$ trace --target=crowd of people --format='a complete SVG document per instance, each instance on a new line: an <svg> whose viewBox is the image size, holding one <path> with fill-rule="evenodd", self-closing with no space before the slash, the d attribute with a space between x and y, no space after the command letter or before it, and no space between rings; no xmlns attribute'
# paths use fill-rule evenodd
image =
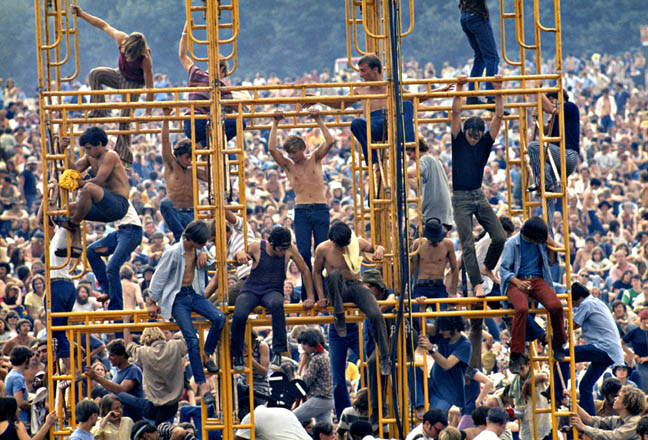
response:
<svg viewBox="0 0 648 440"><path fill-rule="evenodd" d="M353 186L353 139L361 145L356 159L372 165L385 157L370 144L386 139L386 100L364 100L353 95L383 95L386 86L336 87L336 82L383 80L382 64L371 54L358 60L358 75L350 70L312 72L282 81L274 74L230 78L226 62L220 66L221 85L259 86L319 82L334 86L315 91L301 124L315 122L315 128L284 130L281 123L292 105L258 107L274 116L262 122L272 129L237 132L236 119L225 118L224 130L228 143L243 135L246 188L230 179L227 197L233 204L245 196L246 212L226 210L227 257L230 262L227 291L219 293L218 276L209 276L219 224L194 219L194 201L209 199L207 169L193 169L191 147L207 144L206 118L176 125L172 109L145 110L166 119L149 125L161 134L119 135L115 143L95 124L80 124L79 159L55 181L43 177L38 99L25 95L12 78L4 84L0 117L0 343L3 357L0 432L43 439L58 417L45 407L48 336L54 343L56 370L70 374L70 342L61 330L46 335L45 232L50 239L51 312L147 309L152 322L175 322L179 333L155 325L140 332L94 333L83 337L84 378L56 382L61 391L76 385L89 398L76 402L74 439L202 438L200 402L214 414L220 366L229 362L237 375L237 417L246 425L253 410L255 437L303 439L366 439L397 434L380 425L378 414L387 412L385 388L393 373L391 321L383 316L394 308L377 302L399 297L385 285L380 265L386 248L370 241L368 231L354 231L354 200L369 199L368 185ZM509 296L510 303L488 302L490 308L514 308L514 318L465 319L457 315L413 320L408 334L408 393L416 422L407 439L511 439L552 438L550 414L533 415L533 408L570 406L568 389L578 388L577 412L561 421L561 437L574 428L594 440L648 438L648 245L648 78L644 56L640 53L569 55L563 61L563 91L544 94L540 105L549 122L546 135L565 137L566 188L560 184L560 149L551 143L545 151L559 166L540 168L540 144L510 119L505 131L503 121L516 110L516 97L451 98L451 112L430 115L449 118L450 124L413 124L413 104L403 105L409 194L422 193L421 220L415 206L409 208L413 313L432 307L425 299L470 296ZM454 78L457 92L484 72L492 78L485 90L507 88L506 77L520 73L519 68L499 67L495 44L483 34L488 19L465 4L460 21L476 55L463 66L420 64L413 58L403 64L403 79ZM77 89L169 87L167 76L156 72L142 33L125 34L74 5L73 13L116 40L119 51L119 69L95 68ZM538 214L523 222L507 217L509 181L514 205L520 206L525 191L536 201L543 183L545 192L565 191L568 209L551 199L546 202L548 225ZM284 307L288 302L321 312L331 305L333 324L286 326ZM569 293L574 308L576 378L571 378L564 358L570 354L559 293ZM340 110L360 101L371 120L346 116L349 128L334 125L313 102L323 95L322 104ZM209 84L209 76L187 56L187 27L180 33L178 55L191 87ZM49 191L51 205L68 192L74 190L69 217L44 218L43 191ZM226 316L219 307L222 298L232 306L231 360L218 356ZM255 327L250 340L245 337L246 322L259 304L270 312L272 327ZM530 375L532 353L550 356L555 362L553 396L548 361ZM348 321L344 302L354 302L367 318L363 325ZM510 158L520 157L520 143L528 138L528 161L507 168L505 144ZM551 250L568 242L572 287L567 291L567 260ZM264 89L266 97L300 96L291 88ZM542 304L550 319L530 312L529 298ZM362 268L363 255L370 255L378 269ZM61 133L59 148L77 148ZM193 323L191 312L204 316L208 325ZM530 182L523 188L522 167L528 166ZM550 59L538 71L553 72L556 66ZM230 92L220 94L227 117ZM160 93L146 95L146 101L169 99ZM565 127L555 118L561 101ZM250 438L250 429L240 429L236 438ZM535 402L531 402L531 376L535 380ZM68 319L53 318L52 325L65 325ZM85 254L89 267L74 262ZM197 92L186 99L209 99ZM359 375L368 378L361 389ZM199 181L194 194L194 171Z"/></svg>

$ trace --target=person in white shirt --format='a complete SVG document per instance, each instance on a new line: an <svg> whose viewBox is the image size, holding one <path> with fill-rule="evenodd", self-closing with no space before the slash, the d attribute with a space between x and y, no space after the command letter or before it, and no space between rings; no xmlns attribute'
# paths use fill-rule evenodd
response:
<svg viewBox="0 0 648 440"><path fill-rule="evenodd" d="M424 414L422 423L416 427L407 435L406 440L436 440L442 430L446 428L448 424L447 415L438 408L432 408Z"/></svg>
<svg viewBox="0 0 648 440"><path fill-rule="evenodd" d="M257 440L313 440L307 432L294 414L289 409L274 407L270 408L263 405L254 408L254 438ZM251 440L251 429L247 428L239 429L235 432L235 440ZM248 413L241 422L241 425L251 424L251 417Z"/></svg>
<svg viewBox="0 0 648 440"><path fill-rule="evenodd" d="M509 418L507 411L503 408L499 407L495 407L490 409L488 413L486 429L479 434L474 440L498 440L500 436L506 428Z"/></svg>

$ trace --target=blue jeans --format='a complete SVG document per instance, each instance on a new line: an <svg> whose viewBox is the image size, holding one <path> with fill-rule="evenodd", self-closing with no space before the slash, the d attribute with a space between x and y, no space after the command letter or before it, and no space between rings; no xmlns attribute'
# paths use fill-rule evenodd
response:
<svg viewBox="0 0 648 440"><path fill-rule="evenodd" d="M172 308L172 314L185 340L191 366L196 384L200 384L206 381L201 360L201 356L198 338L190 316L193 311L207 319L212 323L204 345L204 352L208 355L213 354L218 343L225 323L225 315L203 296L196 293L191 286L183 286L180 291L176 296Z"/></svg>
<svg viewBox="0 0 648 440"><path fill-rule="evenodd" d="M424 382L426 379L424 378L423 371L420 367L407 366L407 377L409 393L411 405L415 408L424 407Z"/></svg>
<svg viewBox="0 0 648 440"><path fill-rule="evenodd" d="M387 117L386 110L377 110L371 112L371 143L386 141L388 136L387 123ZM363 118L354 118L351 124L351 130L353 134L362 147L363 156L368 164L367 135L367 121ZM411 101L403 101L404 136L406 142L413 142L415 138L413 122L413 105ZM374 164L378 162L376 151L372 151L372 163Z"/></svg>
<svg viewBox="0 0 648 440"><path fill-rule="evenodd" d="M179 423L190 422L196 427L196 438L202 440L202 429L201 406L184 405L180 410ZM210 430L208 433L208 440L218 440L222 439L222 432L217 430ZM214 405L207 405L207 418L213 418L215 413Z"/></svg>
<svg viewBox="0 0 648 440"><path fill-rule="evenodd" d="M135 422L144 419L156 425L165 422L173 423L174 418L177 411L178 403L162 406L155 406L152 402L145 398L138 398L126 392L121 392L118 396L129 415Z"/></svg>
<svg viewBox="0 0 648 440"><path fill-rule="evenodd" d="M332 375L335 410L338 420L343 410L351 405L350 397L347 389L345 371L348 351L351 350L355 357L359 359L360 354L359 349L359 332L357 324L354 323L350 324L346 324L347 332L347 336L343 338L338 335L333 325L329 325L328 337L329 343L329 353Z"/></svg>
<svg viewBox="0 0 648 440"><path fill-rule="evenodd" d="M316 204L298 204L295 206L294 221L294 227L297 246L309 269L312 270L311 253L311 249L315 248L321 243L327 240L330 223L330 213L328 205L324 203L318 203ZM306 289L302 288L302 300L306 300Z"/></svg>
<svg viewBox="0 0 648 440"><path fill-rule="evenodd" d="M107 310L121 310L125 307L122 295L121 281L119 275L119 270L122 266L130 257L132 252L139 246L142 241L142 228L134 225L125 225L96 241L89 246L86 252L88 260L102 291L110 296L110 303ZM108 261L108 267L101 257L106 257L112 255Z"/></svg>
<svg viewBox="0 0 648 440"><path fill-rule="evenodd" d="M124 197L118 194L113 193L104 188L103 191L104 193L102 199L98 202L92 202L92 206L83 219L87 220L101 222L113 222L121 219L126 215L128 208L128 200Z"/></svg>
<svg viewBox="0 0 648 440"><path fill-rule="evenodd" d="M204 147L207 143L207 131L206 129L207 119L197 119L195 122L195 133L196 137L195 142L199 143ZM236 119L225 119L224 126L225 134L228 141L236 136ZM191 139L191 120L185 120L183 124L183 130L186 136ZM245 121L243 121L243 129L246 126Z"/></svg>
<svg viewBox="0 0 648 440"><path fill-rule="evenodd" d="M123 310L123 305L122 289L119 271L122 265L130 259L131 254L140 244L142 240L142 228L135 225L124 225L87 247L87 257L96 278L103 292L108 293L110 297L109 310ZM107 266L102 258L112 255L109 260Z"/></svg>
<svg viewBox="0 0 648 440"><path fill-rule="evenodd" d="M248 291L240 293L236 300L234 312L232 319L231 330L231 353L232 357L236 357L243 356L243 345L245 341L245 325L250 314L259 304L264 307L272 314L272 351L275 353L282 353L288 350L286 332L284 304L284 296L282 292L275 291L262 295L257 295Z"/></svg>
<svg viewBox="0 0 648 440"><path fill-rule="evenodd" d="M462 12L460 21L462 28L468 39L470 45L474 52L474 59L470 77L481 77L485 67L487 76L491 77L497 74L499 59L490 21L477 14L469 12ZM492 83L488 82L485 86L487 90L493 89ZM474 90L474 82L469 82L469 90Z"/></svg>
<svg viewBox="0 0 648 440"><path fill-rule="evenodd" d="M51 313L67 312L71 312L76 300L76 290L72 280L68 281L61 280L51 282ZM65 333L65 331L52 331L52 336L57 342L57 347L56 354L59 359L70 358L70 345ZM52 319L52 326L65 326L68 322L67 318L56 317Z"/></svg>
<svg viewBox="0 0 648 440"><path fill-rule="evenodd" d="M179 241L185 228L190 222L194 220L194 212L193 208L187 209L179 209L174 207L172 202L167 196L160 202L160 211L167 226L172 232L176 241Z"/></svg>
<svg viewBox="0 0 648 440"><path fill-rule="evenodd" d="M590 344L578 345L574 347L575 359L575 363L582 362L591 362L578 387L580 395L579 405L589 414L593 416L596 415L593 396L593 388L597 381L607 368L613 364L613 360L609 357L608 353ZM569 372L569 363L563 361L560 366L565 382L570 378ZM563 392L562 385L559 381L555 381L555 395L558 400L562 400ZM567 350L564 351L568 354Z"/></svg>

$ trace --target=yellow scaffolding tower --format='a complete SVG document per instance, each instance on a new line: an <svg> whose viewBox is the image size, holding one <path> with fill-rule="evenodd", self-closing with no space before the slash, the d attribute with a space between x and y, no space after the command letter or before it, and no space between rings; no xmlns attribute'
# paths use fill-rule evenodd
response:
<svg viewBox="0 0 648 440"><path fill-rule="evenodd" d="M265 120L273 116L263 105L295 104L295 111L284 112L287 118L281 128L314 128L314 124L299 119L307 115L303 104L332 101L362 101L366 109L371 99L386 99L388 119L387 140L369 143L369 157L380 156L379 166L368 166L363 163L359 145L353 144L353 184L355 229L359 232L370 224L372 242L386 247L385 259L381 262L385 282L406 298L405 307L409 307L409 280L402 280L400 244L405 238L396 221L400 208L397 202L397 154L404 154L396 140L396 109L400 102L398 96L413 102L415 134L421 124L450 124L447 117L427 117L424 113L449 112L450 106L422 104L427 99L493 95L493 91L434 92L431 84L454 83L454 79L437 79L393 81L401 65L393 66L392 59L400 60L400 40L412 32L414 24L414 0L405 3L409 13L407 31L401 31L401 2L397 0L345 0L348 57L350 66L354 55L377 54L383 61L387 79L373 83L297 84L268 86L228 87L228 91L249 93L249 97L230 100L236 111L225 114L222 110L219 61L228 59L236 70L239 5L238 0L185 1L189 54L195 62L207 62L210 74L210 87L62 92L60 84L77 78L79 67L77 17L68 12L76 0L35 0L43 169L44 175L56 178L61 170L69 168L76 150L74 140L88 124L135 123L134 129L107 130L107 134L159 133L159 129L146 126L149 122L189 120L194 133L196 120L209 118L209 145L192 147L194 167L209 166L209 197L201 200L197 178L194 173L194 212L196 218L216 219L216 257L219 303L223 311L231 314L232 308L227 306L227 266L225 240L225 209L238 212L247 228L245 191L240 191L238 202L228 200L227 193L231 187L245 188L245 162L244 119L248 130L269 129ZM532 124L528 110L535 108L541 116L541 94L562 89L562 65L559 0L553 2L555 21L553 27L542 26L539 19L539 1L533 1L534 44L525 42L524 0L514 0L514 12L504 12L504 1L500 0L500 21L503 59L510 65L519 67L521 74L504 78L510 84L497 93L516 100L505 105L511 114L504 120L509 214L528 217L533 208L540 206L545 216L547 198L561 198L564 213L567 208L564 153L559 166L562 172L560 193L549 193L544 190L544 165L541 169L540 201L533 201L523 192L522 207L513 206L510 172L512 166L521 165L523 187L530 181L524 163L528 141L526 131ZM125 329L139 330L152 325L175 328L173 323L148 323L146 313L142 311L48 314L47 331L63 330L71 342L90 332L110 332ZM381 434L385 423L390 425L390 435L395 436L397 418L406 434L414 421L408 398L405 330L409 323L402 319L397 346L396 373L387 384L388 414L382 414L382 402L378 408ZM221 430L224 439L233 439L235 429L243 427L235 416L234 375L229 362L229 341L224 337L219 346L221 372L213 379L219 393L215 418L207 418L206 407L202 405L203 435L212 430ZM51 390L50 407L70 411L53 435L68 435L75 424L73 408L83 390L73 385L67 393L54 386L62 380L74 380L83 369L81 343L71 354L71 371L61 375L55 371L51 342L48 346L49 386ZM466 317L502 316L513 311L487 310L486 301L480 298L452 298L445 300L427 300L436 310L410 314L413 319L428 319L445 314L460 314ZM547 34L555 36L557 73L528 72L525 61L526 51L535 51L535 66L542 66L541 37ZM172 94L172 101L83 104L82 95L122 95L130 92ZM90 118L90 110L144 109L174 107L176 115L144 117L137 116ZM285 312L299 315L286 318L288 324L331 323L333 318L289 304ZM329 127L348 127L350 117L371 117L344 105L341 110L321 111ZM326 91L342 86L351 89L369 85L384 86L385 94L326 97ZM49 192L44 188L44 216L67 215L73 195L67 195L51 203ZM520 50L519 60L513 61L506 52L505 20L514 20L516 41ZM519 158L512 159L508 129L510 123L518 123L521 133ZM46 258L47 311L51 312L50 270L56 269L49 260L50 231L45 228ZM237 132L236 143L227 145L223 131L224 119L236 119ZM553 400L550 410L535 410L535 386L531 394L535 413L551 412L555 434L558 416L570 415L557 409ZM570 295L559 295L566 303L570 339L573 338L572 307ZM348 322L361 322L364 318L353 304L346 304ZM540 129L540 143L559 142L563 154L565 148L564 135L554 139ZM564 247L556 250L564 254L567 289L570 284L570 262L566 239ZM181 100L188 91L209 93L210 100ZM295 97L265 98L265 92L292 89ZM552 356L537 356L532 349L532 361L535 366L548 362L553 368ZM417 196L406 199L406 205L415 204L421 226L420 187ZM256 320L248 320L248 328L269 323L263 310ZM52 327L51 317L69 317L71 325ZM460 308L458 312L440 312L440 303L451 303ZM84 255L76 265L82 274L90 269ZM62 136L72 138L69 147L61 149L59 140ZM539 80L555 81L556 85L548 88L534 83ZM130 315L132 322L119 324L110 322L122 319L124 314ZM63 78L61 68L72 66L73 74ZM200 115L195 109L210 106L210 115ZM391 302L396 310L384 317L396 317L401 303ZM195 49L201 46L208 52L206 57L197 56ZM310 89L322 89L322 96L311 97ZM252 368L249 362L245 371L250 385ZM417 86L418 93L409 92L402 86ZM382 382L378 381L377 395L382 399ZM480 110L486 106L465 106L464 109ZM565 235L568 227L567 218L562 218ZM570 360L573 356L573 339L570 344ZM406 146L416 147L418 152L416 140ZM541 148L541 164L546 159ZM493 78L478 78L479 83ZM229 322L223 334L229 334ZM560 125L565 122L560 111ZM572 402L576 391L572 386ZM574 376L573 360L570 373Z"/></svg>

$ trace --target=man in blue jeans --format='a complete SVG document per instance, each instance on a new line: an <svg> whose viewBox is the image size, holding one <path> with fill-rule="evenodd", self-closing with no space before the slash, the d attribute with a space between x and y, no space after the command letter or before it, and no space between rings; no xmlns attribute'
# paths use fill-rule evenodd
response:
<svg viewBox="0 0 648 440"><path fill-rule="evenodd" d="M481 77L486 68L486 76L491 77L497 75L499 59L491 25L489 19L489 12L486 4L486 0L460 0L459 5L461 12L461 26L468 39L470 45L474 52L473 66L471 70L470 77ZM467 105L480 104L484 104L480 97L467 97ZM487 90L493 90L493 84L489 82L485 84ZM494 97L488 97L487 100L490 105L495 102ZM469 90L475 90L475 85L472 81L469 86Z"/></svg>
<svg viewBox="0 0 648 440"><path fill-rule="evenodd" d="M573 320L575 328L582 327L582 336L587 344L574 346L575 363L590 362L589 367L579 383L580 407L592 416L596 415L592 391L595 384L609 366L624 364L624 359L618 329L610 311L602 301L590 295L588 289L580 283L574 283L571 287L572 304L574 308ZM555 395L558 402L563 398L562 382L556 380L555 387ZM559 364L566 382L569 377L569 364L564 362ZM552 347L559 351L562 347ZM564 353L568 354L567 348Z"/></svg>
<svg viewBox="0 0 648 440"><path fill-rule="evenodd" d="M181 140L172 148L169 138L169 120L164 120L162 124L161 138L162 142L162 158L164 165L164 176L166 183L167 196L160 202L160 211L168 228L172 231L176 242L180 241L184 229L194 218L194 207L192 156L192 146L190 138ZM208 175L205 168L196 168L196 175L199 180L208 181ZM162 110L165 116L170 115L171 109L166 108Z"/></svg>
<svg viewBox="0 0 648 440"><path fill-rule="evenodd" d="M132 204L128 201L128 211L123 218L115 222L116 230L91 244L86 251L89 263L104 294L98 300L102 302L110 300L108 310L123 310L122 286L119 273L122 265L130 259L131 254L140 244L142 240L142 228L141 221ZM106 265L102 257L107 257L112 255Z"/></svg>
<svg viewBox="0 0 648 440"><path fill-rule="evenodd" d="M297 247L309 270L312 270L312 250L327 239L330 222L330 216L322 170L322 161L335 143L333 137L319 115L319 111L311 108L310 115L318 125L324 138L325 142L317 147L311 154L306 154L306 144L300 136L289 136L285 141L283 147L288 157L277 149L277 133L279 121L285 119L281 111L275 112L268 144L268 149L274 160L285 172L296 195L295 202L294 228ZM302 299L306 300L306 289L302 289Z"/></svg>
<svg viewBox="0 0 648 440"><path fill-rule="evenodd" d="M351 95L384 95L384 97L363 101L364 111L370 121L371 138L367 140L367 118L356 118L352 120L351 131L361 146L366 163L369 163L368 143L386 141L388 136L387 117L387 87L383 85L370 85L372 86L354 87ZM362 57L358 62L358 69L361 79L367 82L383 81L382 64L380 58L373 54L369 54ZM413 142L415 138L413 119L413 105L411 101L403 101L403 105L404 135L406 142ZM338 109L344 109L361 100L361 98L351 99L347 97L343 100L323 102L327 106ZM431 90L437 92L449 90L454 86L450 84L437 89ZM376 164L378 160L378 152L372 152L371 164Z"/></svg>
<svg viewBox="0 0 648 440"><path fill-rule="evenodd" d="M88 220L102 222L114 222L124 217L128 209L128 200L130 188L125 169L117 153L107 149L108 139L104 130L98 127L90 127L84 131L79 139L79 143L85 150L85 154L71 167L81 174L90 168L95 176L86 180L82 179L76 181L78 188L78 195L76 203L70 204L70 217L61 219L61 226L71 231L71 244L70 255L73 259L81 256L82 252L80 224L82 220ZM55 251L57 256L67 256L68 250L66 246ZM69 145L70 139L64 136L61 141L61 146L63 150Z"/></svg>
<svg viewBox="0 0 648 440"><path fill-rule="evenodd" d="M195 328L192 323L191 313L195 312L206 318L212 323L204 345L204 367L211 373L216 373L219 369L211 358L219 341L225 322L225 315L210 302L204 295L207 274L206 263L199 261L198 253L212 236L206 223L200 220L193 220L186 228L180 241L167 248L157 266L149 288L149 295L152 301L147 306L150 315L156 316L158 304L162 315L166 320L173 316L185 340L194 379L199 388L199 393L206 404L214 403L215 399L206 380L201 359L199 343Z"/></svg>

